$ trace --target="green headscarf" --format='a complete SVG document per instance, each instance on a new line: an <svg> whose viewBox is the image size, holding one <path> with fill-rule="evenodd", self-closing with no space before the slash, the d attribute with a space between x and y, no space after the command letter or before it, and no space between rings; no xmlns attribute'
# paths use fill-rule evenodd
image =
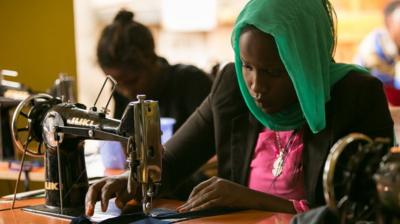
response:
<svg viewBox="0 0 400 224"><path fill-rule="evenodd" d="M332 59L333 35L330 27L330 19L324 6L326 0L250 0L237 18L232 34L232 43L235 55L235 67L241 92L248 107L254 116L265 126L273 130L291 130L301 127L306 121L313 133L317 133L325 128L326 124L325 115L325 103L330 100L330 91L332 86L346 75L349 71L354 70L367 73L365 69L355 65L335 63ZM279 54L288 73L293 83L299 102L283 111L272 114L266 114L256 105L248 90L242 74L242 65L239 48L239 39L242 29L250 24L265 33L272 35L276 42Z"/></svg>

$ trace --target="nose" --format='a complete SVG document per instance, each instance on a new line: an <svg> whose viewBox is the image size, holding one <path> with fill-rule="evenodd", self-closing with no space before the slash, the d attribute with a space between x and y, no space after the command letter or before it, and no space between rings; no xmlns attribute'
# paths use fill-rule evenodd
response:
<svg viewBox="0 0 400 224"><path fill-rule="evenodd" d="M259 95L265 92L266 92L266 88L263 76L259 73L261 72L254 71L254 73L253 73L250 87L252 92L253 92L257 95Z"/></svg>

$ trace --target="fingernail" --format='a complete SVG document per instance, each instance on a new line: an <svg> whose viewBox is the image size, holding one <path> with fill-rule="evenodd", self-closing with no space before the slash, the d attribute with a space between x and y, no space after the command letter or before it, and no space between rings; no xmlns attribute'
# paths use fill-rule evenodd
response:
<svg viewBox="0 0 400 224"><path fill-rule="evenodd" d="M93 209L94 208L90 205L88 206L87 207L85 212L87 216L92 216L94 212Z"/></svg>
<svg viewBox="0 0 400 224"><path fill-rule="evenodd" d="M185 212L185 209L179 209L178 212L180 213Z"/></svg>

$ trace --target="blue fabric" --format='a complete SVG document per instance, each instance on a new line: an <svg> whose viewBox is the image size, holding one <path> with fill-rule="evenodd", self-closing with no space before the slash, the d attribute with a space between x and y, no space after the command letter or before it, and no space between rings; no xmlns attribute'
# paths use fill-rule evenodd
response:
<svg viewBox="0 0 400 224"><path fill-rule="evenodd" d="M88 218L84 216L79 216L81 217L76 217L71 220L70 224L92 224L92 223Z"/></svg>
<svg viewBox="0 0 400 224"><path fill-rule="evenodd" d="M116 224L114 223L123 224L164 224L198 218L218 215L225 214L241 210L237 209L226 208L212 209L208 209L204 210L187 212L183 213L179 213L173 210L160 208L156 208L151 211L152 216L148 216L141 212L127 214L104 220L98 224ZM71 224L86 224L91 223L87 217L81 216L82 217L77 217L71 220Z"/></svg>
<svg viewBox="0 0 400 224"><path fill-rule="evenodd" d="M325 206L321 206L308 211L304 213L297 214L292 220L290 224L334 224L340 223L337 216L329 207Z"/></svg>
<svg viewBox="0 0 400 224"><path fill-rule="evenodd" d="M147 218L133 222L130 223L133 224L165 224L170 223L172 222L166 221L165 221L157 219L151 217L147 217Z"/></svg>

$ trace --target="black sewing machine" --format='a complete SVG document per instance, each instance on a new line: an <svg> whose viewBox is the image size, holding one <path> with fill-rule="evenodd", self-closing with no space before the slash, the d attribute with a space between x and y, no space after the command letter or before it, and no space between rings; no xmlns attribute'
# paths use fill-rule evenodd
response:
<svg viewBox="0 0 400 224"><path fill-rule="evenodd" d="M380 138L372 139L362 134L357 133L353 133L339 140L332 148L326 162L323 175L323 183L325 199L328 205L336 214L339 217L340 223L366 223L391 224L400 223L400 148L391 146L389 139Z"/></svg>
<svg viewBox="0 0 400 224"><path fill-rule="evenodd" d="M138 99L127 106L121 120L117 120L106 117L107 106L110 101L110 97L104 109L99 112L96 106L97 101L107 81L112 80L114 90L116 82L108 77L93 106L90 108L78 103L63 102L59 99L46 94L39 94L30 96L19 104L15 111L12 122L12 135L17 148L24 152L21 165L22 168L26 154L33 156L45 156L45 205L35 206L29 209L37 212L58 214L64 216L78 216L84 214L84 201L88 186L88 180L85 165L82 140L89 139L114 140L119 141L125 146L131 175L129 179L127 188L129 192L134 192L135 183L141 184L143 212L148 213L151 207L151 199L154 193L154 187L161 182L161 164L162 154L159 110L157 101L146 100L144 95L138 95Z"/></svg>
<svg viewBox="0 0 400 224"><path fill-rule="evenodd" d="M5 77L15 77L19 74L15 71L2 69L0 72L0 126L1 124L0 132L0 160L15 160L14 147L12 142L11 129L11 113L14 108L23 100L33 94L26 86L20 83L12 81L6 80ZM74 79L66 74L60 73L59 78L55 80L51 88L47 91L51 96L55 97L59 97L64 102L76 102L74 92Z"/></svg>

